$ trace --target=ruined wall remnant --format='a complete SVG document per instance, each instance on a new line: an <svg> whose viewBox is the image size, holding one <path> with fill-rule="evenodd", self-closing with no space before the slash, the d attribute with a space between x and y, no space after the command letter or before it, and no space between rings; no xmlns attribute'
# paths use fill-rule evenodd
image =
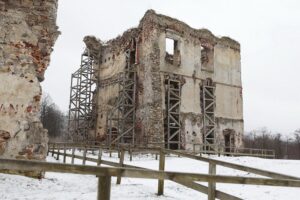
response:
<svg viewBox="0 0 300 200"><path fill-rule="evenodd" d="M111 146L119 143L130 143L134 145L163 146L174 149L192 149L194 144L203 144L209 146L229 146L241 147L243 131L243 109L240 54L240 44L232 39L225 37L216 37L207 29L194 29L179 20L155 13L153 10L149 10L142 19L138 27L127 30L123 35L105 43L101 43L101 48L94 37L85 38L88 47L98 61L94 65L98 72L97 105L97 116L96 137L108 142ZM129 118L131 109L134 109L134 119ZM124 85L131 86L124 90ZM171 46L170 50L167 44L167 40ZM129 68L133 73L127 73ZM134 106L129 105L134 102Z"/></svg>
<svg viewBox="0 0 300 200"><path fill-rule="evenodd" d="M44 73L50 61L50 55L55 41L59 34L56 22L57 0L20 0L16 1L10 0L0 0L0 25L1 29L0 34L0 158L32 159L44 160L46 156L47 146L47 130L44 130L39 119L40 102L42 93L40 85L40 81L44 81ZM31 173L32 176L38 176L40 173Z"/></svg>

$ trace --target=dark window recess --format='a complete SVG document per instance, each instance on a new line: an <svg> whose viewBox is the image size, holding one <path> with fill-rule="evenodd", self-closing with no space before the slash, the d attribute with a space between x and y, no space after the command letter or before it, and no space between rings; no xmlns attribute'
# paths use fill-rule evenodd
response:
<svg viewBox="0 0 300 200"><path fill-rule="evenodd" d="M209 59L208 58L208 48L206 48L202 46L201 47L201 63L203 64L208 63Z"/></svg>
<svg viewBox="0 0 300 200"><path fill-rule="evenodd" d="M178 47L178 41L173 39L167 38L166 39L166 53L165 60L169 63L173 65L180 66L181 62L180 51Z"/></svg>

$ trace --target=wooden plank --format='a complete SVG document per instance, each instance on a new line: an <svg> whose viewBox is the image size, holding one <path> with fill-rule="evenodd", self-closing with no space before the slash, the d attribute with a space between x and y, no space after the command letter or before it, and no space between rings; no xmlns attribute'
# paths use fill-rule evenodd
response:
<svg viewBox="0 0 300 200"><path fill-rule="evenodd" d="M216 188L216 183L213 181L209 181L208 186L208 200L215 200L216 194L215 192ZM209 174L211 175L215 175L216 173L216 164L210 162L209 165Z"/></svg>
<svg viewBox="0 0 300 200"><path fill-rule="evenodd" d="M208 194L208 187L194 182L189 179L188 177L184 178L175 178L173 181L177 183L192 189L205 194ZM242 199L232 195L216 190L216 198L220 199L221 200L242 200Z"/></svg>
<svg viewBox="0 0 300 200"><path fill-rule="evenodd" d="M121 149L120 154L120 156L119 167L123 167L125 153L124 149ZM120 184L121 182L121 176L120 174L117 178L117 180L116 184Z"/></svg>
<svg viewBox="0 0 300 200"><path fill-rule="evenodd" d="M130 147L129 151L130 159L130 163L132 160L132 149Z"/></svg>
<svg viewBox="0 0 300 200"><path fill-rule="evenodd" d="M111 186L111 177L109 176L99 176L98 179L98 192L97 199L100 200L110 200Z"/></svg>
<svg viewBox="0 0 300 200"><path fill-rule="evenodd" d="M54 154L55 144L53 144L52 149L52 157L54 157Z"/></svg>
<svg viewBox="0 0 300 200"><path fill-rule="evenodd" d="M60 147L58 147L57 156L56 160L59 160L60 152Z"/></svg>
<svg viewBox="0 0 300 200"><path fill-rule="evenodd" d="M72 147L72 152L71 159L71 163L74 164L74 159L75 151L75 147ZM66 155L67 157L67 154Z"/></svg>
<svg viewBox="0 0 300 200"><path fill-rule="evenodd" d="M83 155L82 164L85 165L86 163L86 156L87 152L87 148L85 145Z"/></svg>
<svg viewBox="0 0 300 200"><path fill-rule="evenodd" d="M63 159L63 163L66 163L66 145L64 145L64 150Z"/></svg>
<svg viewBox="0 0 300 200"><path fill-rule="evenodd" d="M236 164L222 161L198 156L187 153L174 151L172 150L165 149L164 151L167 153L178 155L179 154L184 157L185 157L201 161L209 163L210 162L212 162L216 164L221 166L230 168L251 173L268 177L273 178L283 179L287 179L300 180L300 178L298 177L282 174L269 171L255 168L241 165Z"/></svg>
<svg viewBox="0 0 300 200"><path fill-rule="evenodd" d="M101 165L102 155L102 150L100 146L98 153L97 165L100 166Z"/></svg>
<svg viewBox="0 0 300 200"><path fill-rule="evenodd" d="M159 162L159 169L160 171L164 171L165 167L165 155L163 151L161 149L160 153ZM164 181L163 179L159 179L158 182L158 191L157 195L163 195L164 191Z"/></svg>
<svg viewBox="0 0 300 200"><path fill-rule="evenodd" d="M138 178L157 179L172 180L177 177L182 178L189 177L191 180L196 181L205 182L214 181L217 183L246 184L253 185L280 186L291 187L300 187L300 180L276 179L259 178L245 177L227 176L221 175L213 175L190 173L160 171L139 169L123 168L116 167L116 168L109 167L89 166L55 163L50 163L38 161L28 160L4 159L0 159L0 169L20 170L29 171L45 171L65 173L85 174L103 176L118 176L120 173L123 177Z"/></svg>

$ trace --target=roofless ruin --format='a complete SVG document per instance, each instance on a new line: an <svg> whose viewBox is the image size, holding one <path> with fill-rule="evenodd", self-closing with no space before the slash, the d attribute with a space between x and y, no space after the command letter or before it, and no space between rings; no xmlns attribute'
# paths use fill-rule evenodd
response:
<svg viewBox="0 0 300 200"><path fill-rule="evenodd" d="M240 47L239 43L227 37L218 38L207 29L195 29L180 21L157 13L149 9L141 20L138 27L127 30L123 35L104 43L92 36L85 37L86 49L82 55L81 67L72 76L69 117L69 131L74 141L100 142L109 146L129 145L134 146L158 146L170 149L182 149L203 148L207 150L226 147L241 147L243 132L243 108L240 53Z"/></svg>

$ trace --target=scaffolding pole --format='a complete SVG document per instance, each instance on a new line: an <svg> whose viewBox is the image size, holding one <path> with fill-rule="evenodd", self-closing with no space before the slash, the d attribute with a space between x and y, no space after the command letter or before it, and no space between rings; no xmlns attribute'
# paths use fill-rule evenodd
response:
<svg viewBox="0 0 300 200"><path fill-rule="evenodd" d="M166 113L164 121L164 129L165 147L169 149L180 149L181 147L181 132L180 115L181 93L181 84L180 80L172 79L168 77L165 81L165 85L166 93L165 97Z"/></svg>
<svg viewBox="0 0 300 200"><path fill-rule="evenodd" d="M96 78L95 80L96 71L93 67L93 58L91 57L88 49L87 48L81 56L81 64L79 69L71 75L70 103L69 104L69 112L68 131L73 140L77 142L87 141L91 139L89 132L95 126L96 114L96 104L94 100L94 94L96 86Z"/></svg>
<svg viewBox="0 0 300 200"><path fill-rule="evenodd" d="M209 151L214 150L216 142L215 137L216 122L215 121L215 97L214 92L215 94L215 88L211 82L211 81L206 80L202 86L201 89L201 95L200 93L202 106L201 105L203 116L203 136L204 150L208 150Z"/></svg>
<svg viewBox="0 0 300 200"><path fill-rule="evenodd" d="M135 145L136 141L135 135L136 101L136 80L137 76L136 71L136 44L134 38L131 43L131 47L125 51L126 61L126 65L120 79L119 84L119 92L117 98L116 104L108 114L107 123L108 130L107 144L109 146L118 146L121 144L126 144Z"/></svg>

